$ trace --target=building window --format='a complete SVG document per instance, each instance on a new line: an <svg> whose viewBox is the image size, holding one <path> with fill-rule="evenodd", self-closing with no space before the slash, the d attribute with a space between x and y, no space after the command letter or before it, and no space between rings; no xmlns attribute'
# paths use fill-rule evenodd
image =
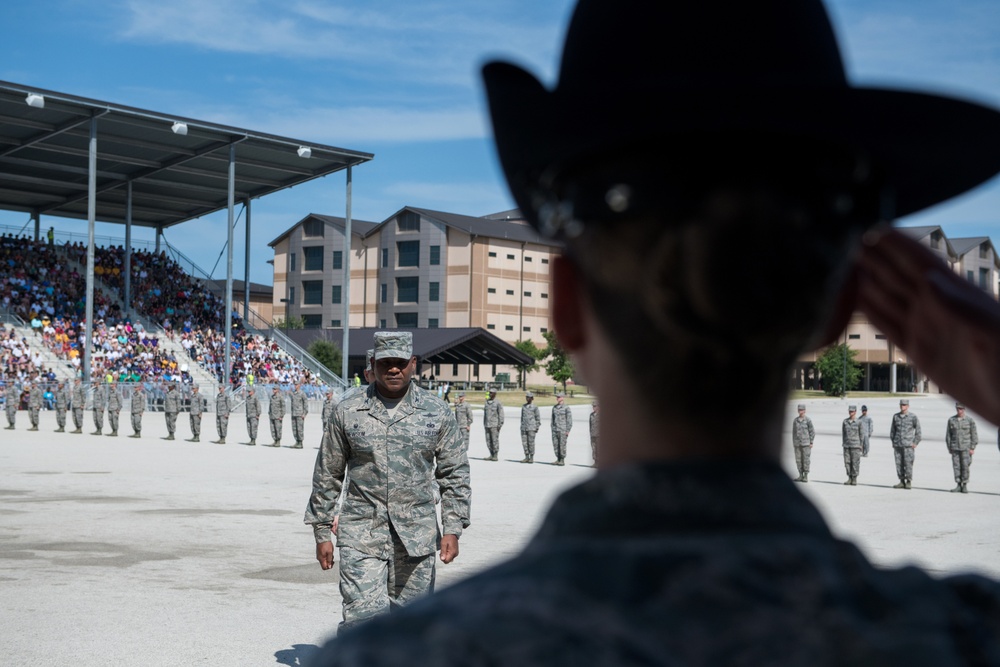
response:
<svg viewBox="0 0 1000 667"><path fill-rule="evenodd" d="M507 254L506 258L509 260L513 260L515 259L515 255L511 254Z"/></svg>
<svg viewBox="0 0 1000 667"><path fill-rule="evenodd" d="M419 232L420 228L420 218L417 213L410 211L403 211L397 220L397 228L399 232Z"/></svg>
<svg viewBox="0 0 1000 667"><path fill-rule="evenodd" d="M939 249L941 240L943 235L940 231L933 231L930 237L930 247L933 249Z"/></svg>
<svg viewBox="0 0 1000 667"><path fill-rule="evenodd" d="M439 322L438 318L429 318L428 321L428 328L438 328L439 326Z"/></svg>
<svg viewBox="0 0 1000 667"><path fill-rule="evenodd" d="M322 246L314 246L312 247L305 247L302 249L304 257L304 271L323 271L323 256L324 254Z"/></svg>
<svg viewBox="0 0 1000 667"><path fill-rule="evenodd" d="M531 256L525 256L524 259L525 262L532 262L533 260Z"/></svg>
<svg viewBox="0 0 1000 667"><path fill-rule="evenodd" d="M306 221L303 225L303 235L306 237L323 237L325 232L325 223L317 219L313 218Z"/></svg>
<svg viewBox="0 0 1000 667"><path fill-rule="evenodd" d="M434 372L435 376L440 376L440 364L434 364Z"/></svg>
<svg viewBox="0 0 1000 667"><path fill-rule="evenodd" d="M381 248L381 268L388 268L388 248Z"/></svg>
<svg viewBox="0 0 1000 667"><path fill-rule="evenodd" d="M886 336L883 334L876 334L875 337L876 340L886 340Z"/></svg>
<svg viewBox="0 0 1000 667"><path fill-rule="evenodd" d="M337 250L332 252L332 270L343 270L343 251Z"/></svg>
<svg viewBox="0 0 1000 667"><path fill-rule="evenodd" d="M531 327L530 326L526 326L522 328L524 332L529 332L531 331Z"/></svg>
<svg viewBox="0 0 1000 667"><path fill-rule="evenodd" d="M547 264L549 263L549 259L545 258L542 258L541 261L542 264Z"/></svg>
<svg viewBox="0 0 1000 667"><path fill-rule="evenodd" d="M452 367L452 375L457 377L458 373L458 364L453 364Z"/></svg>
<svg viewBox="0 0 1000 667"><path fill-rule="evenodd" d="M967 273L967 278L968 282L973 283L975 283L974 273L972 270L968 270Z"/></svg>
<svg viewBox="0 0 1000 667"><path fill-rule="evenodd" d="M429 260L429 265L440 265L440 245L431 245L429 248L430 253Z"/></svg>
<svg viewBox="0 0 1000 667"><path fill-rule="evenodd" d="M321 328L321 324L322 316L317 314L305 314L307 315L302 315L303 327L307 329L316 329Z"/></svg>
<svg viewBox="0 0 1000 667"><path fill-rule="evenodd" d="M341 320L339 319L332 319L331 321L331 325L329 325L333 328L340 328L341 326Z"/></svg>
<svg viewBox="0 0 1000 667"><path fill-rule="evenodd" d="M988 290L990 285L990 273L989 269L980 268L979 273L979 285L983 290Z"/></svg>
<svg viewBox="0 0 1000 667"><path fill-rule="evenodd" d="M497 253L492 251L490 252L488 252L488 257L492 258L496 258L497 257Z"/></svg>
<svg viewBox="0 0 1000 667"><path fill-rule="evenodd" d="M532 292L528 291L525 291L524 294L525 297L530 297L532 296Z"/></svg>
<svg viewBox="0 0 1000 667"><path fill-rule="evenodd" d="M506 290L506 295L513 296L514 294L514 290Z"/></svg>
<svg viewBox="0 0 1000 667"><path fill-rule="evenodd" d="M380 286L380 303L386 303L388 299L387 298L387 284L383 282Z"/></svg>
<svg viewBox="0 0 1000 667"><path fill-rule="evenodd" d="M331 304L342 304L342 286L338 285L332 285L332 295Z"/></svg>
<svg viewBox="0 0 1000 667"><path fill-rule="evenodd" d="M296 290L294 286L289 286L289 294L288 301L291 305L296 303Z"/></svg>
<svg viewBox="0 0 1000 667"><path fill-rule="evenodd" d="M438 282L429 282L429 301L434 302L439 301L439 293L440 291L439 287L440 283Z"/></svg>
<svg viewBox="0 0 1000 667"><path fill-rule="evenodd" d="M979 255L980 259L988 259L989 243L984 242L979 245Z"/></svg>
<svg viewBox="0 0 1000 667"><path fill-rule="evenodd" d="M848 338L851 340L859 340L861 336L859 335L861 334L849 334Z"/></svg>
<svg viewBox="0 0 1000 667"><path fill-rule="evenodd" d="M495 324L487 324L487 330L495 330Z"/></svg>
<svg viewBox="0 0 1000 667"><path fill-rule="evenodd" d="M419 241L404 241L402 242L397 242L397 251L398 255L397 260L399 267L415 267L419 266Z"/></svg>
<svg viewBox="0 0 1000 667"><path fill-rule="evenodd" d="M496 366L496 364L492 364L491 369L491 377L495 377L497 373Z"/></svg>
<svg viewBox="0 0 1000 667"><path fill-rule="evenodd" d="M396 326L399 328L417 328L417 324L418 318L417 313L396 313Z"/></svg>
<svg viewBox="0 0 1000 667"><path fill-rule="evenodd" d="M323 281L302 281L303 293L303 305L321 305L322 301Z"/></svg>
<svg viewBox="0 0 1000 667"><path fill-rule="evenodd" d="M293 272L297 270L296 267L296 253L290 253L289 258L289 271Z"/></svg>
<svg viewBox="0 0 1000 667"><path fill-rule="evenodd" d="M544 334L548 332L548 329L544 327L540 328L540 333Z"/></svg>
<svg viewBox="0 0 1000 667"><path fill-rule="evenodd" d="M546 299L548 298L548 294L546 293L541 293L540 296L542 299Z"/></svg>
<svg viewBox="0 0 1000 667"><path fill-rule="evenodd" d="M382 329L386 329L387 327L387 320L385 319L380 319L380 328Z"/></svg>
<svg viewBox="0 0 1000 667"><path fill-rule="evenodd" d="M488 288L488 290L487 290L489 294L494 294L496 293L496 289L494 288Z"/></svg>
<svg viewBox="0 0 1000 667"><path fill-rule="evenodd" d="M397 287L396 300L397 303L416 303L419 301L418 297L419 281L419 277L400 277L396 279L396 289Z"/></svg>
<svg viewBox="0 0 1000 667"><path fill-rule="evenodd" d="M513 331L513 325L506 325L505 328L506 331Z"/></svg>
<svg viewBox="0 0 1000 667"><path fill-rule="evenodd" d="M479 377L479 364L473 364L473 376L477 378Z"/></svg>

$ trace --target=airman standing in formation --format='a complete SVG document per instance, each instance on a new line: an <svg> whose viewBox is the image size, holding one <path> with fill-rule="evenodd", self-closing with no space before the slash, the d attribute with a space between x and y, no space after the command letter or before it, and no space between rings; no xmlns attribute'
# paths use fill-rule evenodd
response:
<svg viewBox="0 0 1000 667"><path fill-rule="evenodd" d="M504 412L502 404L496 398L496 389L489 389L489 396L484 405L484 423L487 445L490 455L488 461L497 461L499 449L499 434L504 422Z"/></svg>
<svg viewBox="0 0 1000 667"><path fill-rule="evenodd" d="M65 382L60 381L57 386L54 403L58 428L54 432L65 432L65 428L67 420L67 413L70 401L70 395L69 390L66 386Z"/></svg>
<svg viewBox="0 0 1000 667"><path fill-rule="evenodd" d="M863 435L865 427L861 421L856 419L856 405L849 405L849 417L844 420L842 426L842 442L844 453L844 460L848 478L844 485L856 485L859 472Z"/></svg>
<svg viewBox="0 0 1000 667"><path fill-rule="evenodd" d="M793 420L792 429L792 441L796 464L799 475L794 481L803 482L808 482L811 452L815 436L815 430L811 419L806 416L806 404L797 404L798 416Z"/></svg>
<svg viewBox="0 0 1000 667"><path fill-rule="evenodd" d="M552 414L551 425L552 439L554 451L556 458L556 465L563 466L565 462L567 447L567 440L573 425L573 419L569 407L564 404L565 394L560 392L556 394L556 404L553 408Z"/></svg>
<svg viewBox="0 0 1000 667"><path fill-rule="evenodd" d="M122 408L122 397L120 387L116 382L112 381L107 387L108 397L107 405L109 425L111 429L110 437L117 437L118 433L119 419L120 412Z"/></svg>
<svg viewBox="0 0 1000 667"><path fill-rule="evenodd" d="M304 421L308 411L308 399L305 393L303 392L301 383L296 383L293 391L290 395L291 411L293 434L295 442L292 448L302 448L304 437Z"/></svg>
<svg viewBox="0 0 1000 667"><path fill-rule="evenodd" d="M133 429L133 433L129 438L140 438L141 436L143 414L146 408L147 396L142 382L137 382L134 386L130 401L130 407L131 425Z"/></svg>
<svg viewBox="0 0 1000 667"><path fill-rule="evenodd" d="M167 392L163 401L163 406L168 433L167 440L174 440L176 427L177 416L180 410L180 395L178 394L176 385L172 382L168 387Z"/></svg>
<svg viewBox="0 0 1000 667"><path fill-rule="evenodd" d="M36 379L30 386L28 401L28 410L31 426L28 430L37 432L39 424L40 412L43 402L44 387L42 386L41 382Z"/></svg>
<svg viewBox="0 0 1000 667"><path fill-rule="evenodd" d="M14 430L17 412L19 407L20 397L20 392L16 382L12 379L8 380L5 392L5 410L8 423L6 430Z"/></svg>
<svg viewBox="0 0 1000 667"><path fill-rule="evenodd" d="M204 398L200 393L200 385L194 384L191 389L191 393L188 401L189 421L192 436L189 441L194 442L200 442L200 437L202 417L205 407Z"/></svg>
<svg viewBox="0 0 1000 667"><path fill-rule="evenodd" d="M107 393L103 384L99 382L93 385L92 409L95 431L91 435L102 435L104 419L104 413L107 402Z"/></svg>
<svg viewBox="0 0 1000 667"><path fill-rule="evenodd" d="M321 416L322 423L324 427L331 419L335 408L337 404L333 391L331 389L327 389L322 409Z"/></svg>
<svg viewBox="0 0 1000 667"><path fill-rule="evenodd" d="M226 439L229 417L232 409L232 405L230 397L226 392L226 386L220 383L216 400L216 416L217 430L219 438L215 444L226 444Z"/></svg>
<svg viewBox="0 0 1000 667"><path fill-rule="evenodd" d="M459 392L456 398L456 402L454 408L454 412L459 429L458 433L464 447L468 449L470 437L470 431L473 420L471 406L465 401L465 392Z"/></svg>
<svg viewBox="0 0 1000 667"><path fill-rule="evenodd" d="M261 413L261 403L259 398L256 394L255 388L251 386L246 389L245 413L250 446L255 446L258 430L259 421Z"/></svg>
<svg viewBox="0 0 1000 667"><path fill-rule="evenodd" d="M862 416L857 420L861 423L862 445L862 457L867 457L869 452L870 443L870 439L874 431L873 420L868 414L868 409L866 405L862 405L861 408Z"/></svg>
<svg viewBox="0 0 1000 667"><path fill-rule="evenodd" d="M276 384L273 388L269 406L269 418L271 433L273 441L270 446L275 447L280 447L283 427L283 419L285 415L286 409L284 398Z"/></svg>
<svg viewBox="0 0 1000 667"><path fill-rule="evenodd" d="M74 434L82 434L82 428L84 421L84 414L86 403L86 388L82 383L81 378L75 378L71 399L71 404L73 420L75 427Z"/></svg>
<svg viewBox="0 0 1000 667"><path fill-rule="evenodd" d="M534 396L532 392L528 391L525 395L525 403L522 407L521 411L520 426L521 437L524 456L522 463L533 463L535 451L535 443L536 435L540 427L540 415L538 407L533 402Z"/></svg>
<svg viewBox="0 0 1000 667"><path fill-rule="evenodd" d="M965 405L961 403L956 403L956 415L949 418L947 425L945 441L948 450L951 454L956 487L951 492L968 493L967 487L969 476L969 472L975 448L978 444L978 437L976 423L972 418L966 415Z"/></svg>
<svg viewBox="0 0 1000 667"><path fill-rule="evenodd" d="M910 489L912 481L912 472L915 455L915 449L922 439L920 423L916 415L909 412L909 399L900 399L900 411L893 416L890 432L890 438L894 452L897 472L900 482L892 487L900 489Z"/></svg>
<svg viewBox="0 0 1000 667"><path fill-rule="evenodd" d="M595 400L592 405L592 411L589 418L590 426L590 436L592 451L593 464L595 468L597 464L597 452L599 428L599 411L598 402Z"/></svg>

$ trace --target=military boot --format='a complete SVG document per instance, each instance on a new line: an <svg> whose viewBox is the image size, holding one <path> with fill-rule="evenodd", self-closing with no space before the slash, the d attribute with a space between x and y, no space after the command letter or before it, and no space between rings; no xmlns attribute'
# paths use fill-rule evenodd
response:
<svg viewBox="0 0 1000 667"><path fill-rule="evenodd" d="M968 492L967 485L964 481L961 485L961 493L965 493L966 495Z"/></svg>
<svg viewBox="0 0 1000 667"><path fill-rule="evenodd" d="M495 462L498 461L498 458L496 454L491 454L489 458L487 460Z"/></svg>
<svg viewBox="0 0 1000 667"><path fill-rule="evenodd" d="M521 460L521 463L531 463L531 461L530 457L527 457L527 456Z"/></svg>
<svg viewBox="0 0 1000 667"><path fill-rule="evenodd" d="M200 442L200 437L196 435L196 436L193 437L191 441L194 442Z"/></svg>
<svg viewBox="0 0 1000 667"><path fill-rule="evenodd" d="M171 441L172 441L176 438L175 437L173 433L169 433L167 437L166 436L166 440Z"/></svg>
<svg viewBox="0 0 1000 667"><path fill-rule="evenodd" d="M556 462L556 465L560 466L564 466L565 465L565 461L564 458L558 458Z"/></svg>
<svg viewBox="0 0 1000 667"><path fill-rule="evenodd" d="M962 485L960 482L956 483L956 487L950 490L951 493L958 493L962 491Z"/></svg>
<svg viewBox="0 0 1000 667"><path fill-rule="evenodd" d="M893 486L892 488L897 489L904 489L905 487L905 481L901 479L899 483Z"/></svg>
<svg viewBox="0 0 1000 667"><path fill-rule="evenodd" d="M73 431L72 430L72 434L82 434L82 429L80 428L78 428Z"/></svg>
<svg viewBox="0 0 1000 667"><path fill-rule="evenodd" d="M140 432L135 432L131 435L127 437L134 438L139 438L141 437L139 433Z"/></svg>
<svg viewBox="0 0 1000 667"><path fill-rule="evenodd" d="M103 430L99 429L92 433L90 434L92 435L102 435L102 431Z"/></svg>
<svg viewBox="0 0 1000 667"><path fill-rule="evenodd" d="M297 449L302 449L303 445L302 441L298 441L291 447Z"/></svg>
<svg viewBox="0 0 1000 667"><path fill-rule="evenodd" d="M33 426L27 430L31 431L37 431L39 430L37 426Z"/></svg>
<svg viewBox="0 0 1000 667"><path fill-rule="evenodd" d="M852 483L853 478L850 478L849 476L848 480L843 483L845 485L851 485Z"/></svg>
<svg viewBox="0 0 1000 667"><path fill-rule="evenodd" d="M856 477L852 477L850 481L851 483L851 485L857 485L857 477L855 476Z"/></svg>
<svg viewBox="0 0 1000 667"><path fill-rule="evenodd" d="M116 430L115 430L110 434L108 435L111 437L117 437L118 435Z"/></svg>
<svg viewBox="0 0 1000 667"><path fill-rule="evenodd" d="M60 427L54 432L58 432L60 433L65 432L65 431L64 427Z"/></svg>
<svg viewBox="0 0 1000 667"><path fill-rule="evenodd" d="M255 439L251 439L249 443L248 442L249 446L256 446L256 444Z"/></svg>
<svg viewBox="0 0 1000 667"><path fill-rule="evenodd" d="M216 444L220 444L222 445L226 444L226 442L225 438L220 438L216 443Z"/></svg>
<svg viewBox="0 0 1000 667"><path fill-rule="evenodd" d="M904 483L904 488L908 490L911 489L911 481L910 479L906 479Z"/></svg>

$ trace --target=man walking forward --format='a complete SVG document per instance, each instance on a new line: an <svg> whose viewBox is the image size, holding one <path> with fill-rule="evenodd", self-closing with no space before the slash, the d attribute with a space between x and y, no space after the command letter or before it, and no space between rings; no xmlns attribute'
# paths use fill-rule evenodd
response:
<svg viewBox="0 0 1000 667"><path fill-rule="evenodd" d="M921 429L919 421L916 415L909 412L909 399L900 399L900 411L893 416L890 432L890 439L892 443L897 472L900 481L892 488L903 489L911 489L912 472L915 455L915 449L921 440Z"/></svg>

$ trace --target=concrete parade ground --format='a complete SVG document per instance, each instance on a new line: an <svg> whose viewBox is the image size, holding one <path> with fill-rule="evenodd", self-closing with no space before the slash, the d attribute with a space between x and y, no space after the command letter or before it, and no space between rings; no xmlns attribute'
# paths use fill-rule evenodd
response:
<svg viewBox="0 0 1000 667"><path fill-rule="evenodd" d="M191 443L186 414L178 420L178 440L167 442L163 413L146 413L142 439L131 439L127 409L117 438L89 435L94 425L88 412L83 435L55 432L55 413L43 411L40 431L30 432L27 412L18 412L16 431L0 430L0 663L7 665L182 665L251 666L304 664L341 620L336 568L323 573L315 561L312 531L301 522L321 430L318 414L309 415L305 450L259 446L272 440L262 419L257 447L249 447L243 414L233 414L226 445L215 445L215 416L205 414L201 443ZM974 456L968 495L947 492L955 486L944 438L946 419L955 412L949 398L912 397L910 410L921 419L924 440L917 449L912 491L891 489L897 480L888 435L896 398L804 400L817 431L809 482L798 487L820 507L836 534L855 540L877 565L916 563L940 575L973 570L1000 578L1000 458L995 427L977 419L981 443ZM549 432L550 408L543 408L535 465L522 465L517 409L507 408L499 462L488 462L480 410L475 410L470 449L473 491L472 525L461 539L459 559L438 569L439 586L445 586L516 553L529 538L556 493L592 475L588 427L589 406L576 406L566 467L554 467ZM858 487L846 486L839 428L848 403L867 404L876 426L870 455L862 460ZM794 465L786 427L783 463L794 478ZM284 445L292 443L290 418L285 420ZM795 415L790 403L787 422Z"/></svg>

